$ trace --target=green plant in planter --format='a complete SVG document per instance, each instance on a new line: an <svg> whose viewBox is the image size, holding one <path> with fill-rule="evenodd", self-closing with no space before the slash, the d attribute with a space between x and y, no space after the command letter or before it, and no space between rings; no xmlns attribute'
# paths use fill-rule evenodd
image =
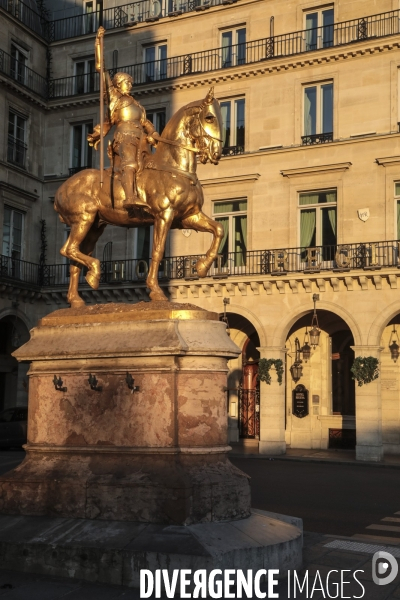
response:
<svg viewBox="0 0 400 600"><path fill-rule="evenodd" d="M379 363L378 359L370 356L368 357L359 357L355 358L354 362L351 368L351 372L353 373L353 379L357 381L359 387L363 385L363 384L367 384L375 380L379 377Z"/></svg>
<svg viewBox="0 0 400 600"><path fill-rule="evenodd" d="M270 385L271 383L271 379L270 370L272 366L274 366L277 374L277 380L280 386L281 385L284 371L283 362L281 359L260 359L258 366L258 379Z"/></svg>

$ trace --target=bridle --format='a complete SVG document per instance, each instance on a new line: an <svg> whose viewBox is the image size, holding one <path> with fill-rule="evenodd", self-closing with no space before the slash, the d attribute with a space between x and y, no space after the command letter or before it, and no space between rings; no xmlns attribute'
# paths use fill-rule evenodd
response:
<svg viewBox="0 0 400 600"><path fill-rule="evenodd" d="M201 152L201 150L197 148L185 145L180 142L175 141L164 138L155 131L152 135L158 142L162 142L171 145L176 146L181 148L192 152L197 153ZM223 140L214 136L213 136L206 131L200 119L200 110L199 113L194 114L197 118L198 124L202 132L200 138L206 138L209 142L216 141L223 143ZM201 104L200 107L202 109L205 107Z"/></svg>

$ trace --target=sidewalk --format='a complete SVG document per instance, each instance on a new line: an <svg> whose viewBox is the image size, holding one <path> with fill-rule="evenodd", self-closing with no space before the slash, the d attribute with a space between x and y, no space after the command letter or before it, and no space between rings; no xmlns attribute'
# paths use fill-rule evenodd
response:
<svg viewBox="0 0 400 600"><path fill-rule="evenodd" d="M298 449L287 448L285 455L271 456L258 453L258 440L244 440L237 443L230 442L232 450L229 454L229 458L243 458L271 460L284 460L308 462L329 462L339 464L348 464L364 466L371 466L393 468L400 468L400 455L385 455L384 459L380 462L364 461L358 461L355 457L355 450L344 450Z"/></svg>
<svg viewBox="0 0 400 600"><path fill-rule="evenodd" d="M279 593L279 600L287 600L291 598L320 600L329 597L327 593L327 576L330 571L329 582L331 597L361 597L367 600L398 600L400 596L400 576L398 575L393 583L379 586L372 582L372 556L376 550L388 550L398 559L400 555L400 549L387 545L369 544L367 540L361 543L349 538L342 538L310 533L304 533L303 570L297 573L299 581L303 582L307 569L308 575L308 594L304 592L293 594L293 572L290 580L291 588L288 592L288 578L282 579L274 590ZM139 590L130 588L104 584L95 584L77 580L0 570L0 598L6 600L138 600L140 596ZM344 581L343 594L335 595L335 587L341 576ZM353 573L358 569L357 578L360 583L354 580ZM266 584L261 584L262 591L267 591ZM316 591L322 584L324 591ZM315 591L311 592L316 580Z"/></svg>

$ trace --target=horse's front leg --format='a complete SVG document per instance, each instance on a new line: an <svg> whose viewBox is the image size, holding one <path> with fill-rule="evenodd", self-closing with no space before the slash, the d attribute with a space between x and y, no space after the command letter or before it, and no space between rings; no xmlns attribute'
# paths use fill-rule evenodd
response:
<svg viewBox="0 0 400 600"><path fill-rule="evenodd" d="M155 217L153 235L152 259L148 275L146 282L147 286L150 290L150 299L154 301L166 301L168 300L158 284L158 269L164 253L167 235L170 229L173 219L173 212L172 208L169 208Z"/></svg>
<svg viewBox="0 0 400 600"><path fill-rule="evenodd" d="M183 227L199 231L212 233L213 237L211 246L206 253L206 257L198 260L196 264L196 269L199 277L205 277L207 274L213 262L217 256L219 247L224 235L224 231L222 225L209 217L201 211L195 215L193 215L182 220Z"/></svg>

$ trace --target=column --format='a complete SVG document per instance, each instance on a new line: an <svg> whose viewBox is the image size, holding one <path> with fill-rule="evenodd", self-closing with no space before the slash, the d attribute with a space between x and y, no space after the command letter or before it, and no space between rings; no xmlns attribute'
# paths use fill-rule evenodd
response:
<svg viewBox="0 0 400 600"><path fill-rule="evenodd" d="M271 366L271 384L269 385L264 382L260 382L260 433L259 454L276 455L285 454L286 450L285 433L285 372L283 375L283 380L281 385L278 384L275 368ZM285 366L285 361L286 349L281 347L272 346L257 348L260 352L260 358L271 359L281 359Z"/></svg>
<svg viewBox="0 0 400 600"><path fill-rule="evenodd" d="M383 456L382 434L381 385L380 375L378 378L370 383L359 386L355 381L356 401L356 459L367 461L381 461ZM355 357L367 357L371 356L380 359L380 355L382 348L379 346L352 346L355 353Z"/></svg>

